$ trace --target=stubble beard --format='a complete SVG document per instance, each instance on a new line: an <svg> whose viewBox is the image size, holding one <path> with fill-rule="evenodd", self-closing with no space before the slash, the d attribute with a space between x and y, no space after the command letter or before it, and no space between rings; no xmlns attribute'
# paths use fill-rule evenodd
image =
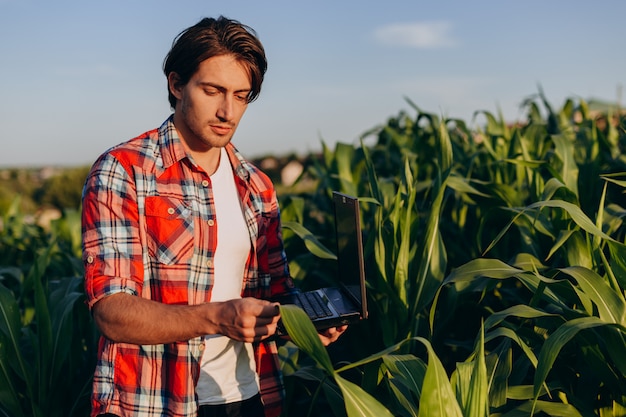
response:
<svg viewBox="0 0 626 417"><path fill-rule="evenodd" d="M188 147L195 151L205 151L214 148L221 148L226 146L231 140L237 127L231 122L224 122L216 119L205 121L190 117L189 107L184 104L181 108L181 119L187 132L185 136L192 136L183 138ZM232 130L226 135L220 135L212 131L211 126L215 124L229 126Z"/></svg>

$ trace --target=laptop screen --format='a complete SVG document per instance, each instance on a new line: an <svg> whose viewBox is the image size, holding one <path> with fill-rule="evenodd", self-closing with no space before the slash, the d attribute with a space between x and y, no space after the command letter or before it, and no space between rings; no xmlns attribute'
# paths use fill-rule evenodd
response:
<svg viewBox="0 0 626 417"><path fill-rule="evenodd" d="M365 273L364 271L363 248L360 221L359 203L357 198L336 192L333 192L333 196L335 215L335 222L337 246L338 268L338 279L341 286L347 289L366 317Z"/></svg>

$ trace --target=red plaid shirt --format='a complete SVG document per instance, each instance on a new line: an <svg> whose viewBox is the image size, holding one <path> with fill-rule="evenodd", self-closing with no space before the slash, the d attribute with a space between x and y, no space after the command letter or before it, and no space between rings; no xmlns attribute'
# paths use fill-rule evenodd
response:
<svg viewBox="0 0 626 417"><path fill-rule="evenodd" d="M217 242L216 222L209 176L193 162L184 150L170 117L162 126L107 151L94 163L83 190L83 258L85 266L85 287L90 308L103 297L122 292L170 304L198 304L210 301L214 278L212 264ZM195 416L197 412L195 391L204 344L200 336L189 341L162 345L137 345L113 342L105 338L100 339L92 396L92 416L110 412L121 416ZM246 264L242 296L269 298L293 288L283 247L278 206L274 188L269 178L248 162L229 144L226 148L235 174L235 178L251 240L251 251ZM264 342L255 347L262 396L268 416L279 415L283 389L274 342Z"/></svg>

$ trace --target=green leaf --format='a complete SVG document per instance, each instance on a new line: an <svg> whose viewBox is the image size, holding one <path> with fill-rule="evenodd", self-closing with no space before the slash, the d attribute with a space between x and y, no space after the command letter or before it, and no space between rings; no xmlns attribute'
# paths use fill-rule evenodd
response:
<svg viewBox="0 0 626 417"><path fill-rule="evenodd" d="M468 180L457 175L450 175L447 179L447 186L456 191L460 193L470 194L477 195L488 198L491 196L479 191L474 187L471 184Z"/></svg>
<svg viewBox="0 0 626 417"><path fill-rule="evenodd" d="M400 382L419 397L424 376L426 371L426 367L422 360L413 355L407 354L402 355L387 355L383 356L383 362L388 370L391 374L394 380Z"/></svg>
<svg viewBox="0 0 626 417"><path fill-rule="evenodd" d="M440 144L440 155L439 153L440 163L439 162L440 169L444 172L448 172L451 168L453 161L453 150L448 131L444 122L442 121L437 124L438 137Z"/></svg>
<svg viewBox="0 0 626 417"><path fill-rule="evenodd" d="M405 386L400 383L394 378L389 380L389 385L393 394L395 400L404 411L407 414L413 417L417 417L419 412L417 405L417 401L415 401L410 393L406 390Z"/></svg>
<svg viewBox="0 0 626 417"><path fill-rule="evenodd" d="M594 224L584 213L580 207L568 202L560 200L550 200L546 201L542 201L529 205L527 209L541 208L545 207L560 208L568 212L574 222L580 226L584 230L593 235L601 237L606 240L614 241L614 239L607 235Z"/></svg>
<svg viewBox="0 0 626 417"><path fill-rule="evenodd" d="M382 204L384 200L383 195L380 189L378 177L375 170L375 167L372 161L370 153L367 147L364 146L363 139L361 139L361 148L363 151L366 165L366 169L368 177L368 183L371 190L371 194L378 204Z"/></svg>
<svg viewBox="0 0 626 417"><path fill-rule="evenodd" d="M314 359L318 365L332 377L341 389L344 398L346 410L349 417L366 416L376 417L393 415L385 407L363 389L341 377L334 369L330 358L318 335L317 331L304 311L295 305L280 305L281 319L289 336L296 345Z"/></svg>
<svg viewBox="0 0 626 417"><path fill-rule="evenodd" d="M55 292L60 292L62 297L55 305L51 305L52 309L52 325L53 335L52 358L49 366L51 370L50 375L49 386L58 388L59 380L64 380L64 365L68 361L72 344L71 341L77 338L74 332L74 316L77 311L78 303L84 299L83 293L71 290L72 279L67 278L64 283L69 287L65 288L61 287ZM50 294L52 300L54 294Z"/></svg>
<svg viewBox="0 0 626 417"><path fill-rule="evenodd" d="M455 396L445 370L441 362L435 353L431 345L425 338L415 338L425 345L428 351L428 364L423 383L419 407L419 417L464 417Z"/></svg>
<svg viewBox="0 0 626 417"><path fill-rule="evenodd" d="M28 371L25 370L20 348L19 347L19 338L21 326L19 309L12 292L0 283L0 400L1 408L5 409L13 416L19 417L24 415L20 405L20 394L15 384L15 375L25 382L29 393L31 392L30 376Z"/></svg>
<svg viewBox="0 0 626 417"><path fill-rule="evenodd" d="M500 323L508 317L536 318L542 317L559 316L555 314L550 314L540 310L534 308L527 305L516 305L501 311L493 313L486 320L484 325L486 329L489 329Z"/></svg>
<svg viewBox="0 0 626 417"><path fill-rule="evenodd" d="M507 403L507 395L509 388L509 381L513 368L513 350L510 341L504 339L495 350L488 354L487 359L488 368L491 372L489 387L489 406L493 408L499 408Z"/></svg>
<svg viewBox="0 0 626 417"><path fill-rule="evenodd" d="M488 414L488 400L489 386L487 378L487 372L484 353L484 337L483 328L481 328L480 338L473 354L474 359L457 365L456 379L457 383L455 385L461 405L464 415L476 417L486 417Z"/></svg>
<svg viewBox="0 0 626 417"><path fill-rule="evenodd" d="M334 368L327 352L320 339L317 331L306 313L300 308L294 305L280 305L281 319L286 330L293 343L310 356L327 372L331 375L335 374Z"/></svg>
<svg viewBox="0 0 626 417"><path fill-rule="evenodd" d="M567 322L562 325L551 335L548 338L541 349L539 356L537 370L534 376L534 383L533 387L534 393L534 400L537 401L541 386L545 381L561 349L580 331L596 327L607 326L612 326L596 317L584 317L582 318L574 319ZM626 329L622 326L621 331L626 333Z"/></svg>
<svg viewBox="0 0 626 417"><path fill-rule="evenodd" d="M426 370L425 364L418 358L413 355L406 354L404 355L387 355L383 356L383 362L389 374L388 378L390 383L391 388L400 404L406 412L412 416L418 416L418 411L417 402L421 394L421 388Z"/></svg>
<svg viewBox="0 0 626 417"><path fill-rule="evenodd" d="M559 270L574 278L583 291L594 303L597 307L600 319L607 323L621 324L622 326L626 326L626 303L623 296L615 291L595 272L585 268L577 266L566 267Z"/></svg>
<svg viewBox="0 0 626 417"><path fill-rule="evenodd" d="M416 318L419 311L431 302L438 290L439 285L443 280L443 274L447 265L447 256L439 228L441 213L448 177L446 177L435 195L426 227L426 232L424 236L422 246L424 251L419 261L419 267L417 279L417 283L412 284L413 288L411 298L412 307L410 318ZM411 334L415 334L415 328L413 328ZM435 268L436 272L432 273Z"/></svg>
<svg viewBox="0 0 626 417"><path fill-rule="evenodd" d="M549 416L556 417L583 417L581 413L576 408L570 404L544 401L536 401L534 408L532 401L527 401L513 410L501 415L501 417L527 417L531 415L537 415L537 412L542 412ZM534 414L530 414L534 411Z"/></svg>
<svg viewBox="0 0 626 417"><path fill-rule="evenodd" d="M291 222L287 221L282 223L282 226L291 230L299 236L304 242L308 250L314 255L318 257L323 259L327 259L336 260L337 256L333 252L328 249L307 229L302 225L295 222Z"/></svg>
<svg viewBox="0 0 626 417"><path fill-rule="evenodd" d="M336 374L334 378L341 390L344 398L347 413L349 417L393 417L392 413L377 400L360 387Z"/></svg>
<svg viewBox="0 0 626 417"><path fill-rule="evenodd" d="M485 339L488 342L496 338L501 337L506 337L518 344L523 351L526 355L532 365L535 367L537 366L538 360L532 350L524 341L520 335L513 330L505 327L499 327L491 331L486 334Z"/></svg>
<svg viewBox="0 0 626 417"><path fill-rule="evenodd" d="M404 212L399 224L400 232L400 243L397 254L394 278L394 286L401 301L407 306L407 281L409 277L409 268L411 264L410 251L412 242L411 235L413 208L416 196L416 192L412 183L412 177L408 161L405 160L405 170L409 178L407 186L409 195L405 207L403 207Z"/></svg>
<svg viewBox="0 0 626 417"><path fill-rule="evenodd" d="M510 278L527 272L508 265L500 260L479 258L471 261L453 270L446 278L444 282L446 284L454 282L470 281L474 279L478 276L486 276L492 278Z"/></svg>
<svg viewBox="0 0 626 417"><path fill-rule="evenodd" d="M610 265L610 271L613 275L618 284L617 286L622 288L626 288L626 246L620 243L616 242L608 242L608 246L610 251L611 256Z"/></svg>
<svg viewBox="0 0 626 417"><path fill-rule="evenodd" d="M480 340L474 354L475 359L471 377L469 402L467 409L472 416L489 416L489 406L488 402L489 394L489 384L487 374L487 369L485 359L485 353L484 346L485 342L484 335L484 326L481 326Z"/></svg>
<svg viewBox="0 0 626 417"><path fill-rule="evenodd" d="M572 143L565 134L559 134L557 135L552 135L552 140L555 145L555 151L562 163L561 176L568 189L578 195L578 168L574 156L574 150L575 148Z"/></svg>
<svg viewBox="0 0 626 417"><path fill-rule="evenodd" d="M37 389L38 393L37 398L31 398L33 402L34 416L42 416L35 405L45 408L49 405L47 402L53 400L50 393L53 388L52 372L53 356L53 332L50 312L46 295L47 288L44 288L43 282L46 268L49 264L53 249L55 243L50 243L43 253L38 256L28 275L28 280L33 283L35 291L35 304L37 324L37 342L36 367L38 388Z"/></svg>

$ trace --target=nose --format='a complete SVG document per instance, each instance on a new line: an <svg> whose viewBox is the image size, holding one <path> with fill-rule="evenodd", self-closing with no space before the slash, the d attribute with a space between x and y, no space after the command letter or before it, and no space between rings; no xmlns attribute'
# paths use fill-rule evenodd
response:
<svg viewBox="0 0 626 417"><path fill-rule="evenodd" d="M227 121L231 120L233 113L233 108L234 102L233 97L228 94L224 94L220 103L219 107L218 107L216 116L222 121Z"/></svg>

